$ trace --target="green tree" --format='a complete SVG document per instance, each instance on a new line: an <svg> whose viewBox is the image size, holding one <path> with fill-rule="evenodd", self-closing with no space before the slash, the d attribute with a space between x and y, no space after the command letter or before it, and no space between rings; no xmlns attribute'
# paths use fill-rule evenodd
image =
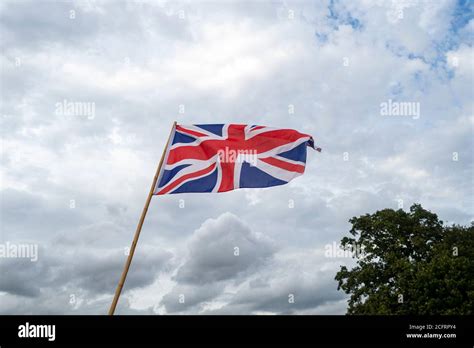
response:
<svg viewBox="0 0 474 348"><path fill-rule="evenodd" d="M458 226L445 227L435 214L422 208L420 204L414 204L409 211L386 209L351 219L352 227L350 232L353 237L344 237L341 242L344 249L357 247L360 252L355 254L356 266L349 271L345 265L341 267L335 278L338 282L338 289L350 294L348 314L413 314L417 315L434 314L474 314L474 223L470 227Z"/></svg>

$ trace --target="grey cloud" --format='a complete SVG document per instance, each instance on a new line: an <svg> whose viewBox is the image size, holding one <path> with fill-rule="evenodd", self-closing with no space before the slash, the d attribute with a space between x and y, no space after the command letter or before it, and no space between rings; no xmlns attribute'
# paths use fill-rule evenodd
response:
<svg viewBox="0 0 474 348"><path fill-rule="evenodd" d="M246 277L264 268L276 250L275 245L267 238L254 232L237 217L230 213L224 213L216 219L206 220L202 225L190 238L187 244L188 252L183 263L178 269L175 278L176 284L172 290L164 296L161 304L166 307L167 312L179 312L188 311L198 305L202 306L204 302L213 300L224 291L226 285L234 282L238 283L244 281ZM184 296L184 301L179 302L180 296Z"/></svg>
<svg viewBox="0 0 474 348"><path fill-rule="evenodd" d="M259 257L241 254L243 261L234 260L233 245L246 245L237 239L242 235L249 236L255 233L239 221L234 215L227 213L214 220L207 220L188 241L190 251L175 277L176 284L170 292L164 296L161 302L168 313L238 314L259 313L296 313L313 309L316 313L319 307L326 306L341 300L345 297L334 290L337 285L333 279L335 273L338 269L337 263L333 263L321 256L322 247L319 254L299 249L292 254L269 252L275 248L269 248L265 263L258 260L265 252L258 252ZM289 295L295 298L295 302L289 302ZM213 303L221 303L215 309ZM230 289L236 286L236 290Z"/></svg>
<svg viewBox="0 0 474 348"><path fill-rule="evenodd" d="M0 259L0 291L21 296L34 298L40 295L42 287L49 282L54 280L55 274L53 268L56 263L47 256L44 257L45 248L40 248L38 248L38 262L33 262L28 258L4 258Z"/></svg>
<svg viewBox="0 0 474 348"><path fill-rule="evenodd" d="M224 283L210 283L208 284L203 284L199 285L193 284L178 284L168 293L164 296L160 303L162 305L166 308L166 312L176 314L185 313L199 312L202 305L207 301L211 301L224 291Z"/></svg>
<svg viewBox="0 0 474 348"><path fill-rule="evenodd" d="M194 234L188 246L189 252L186 261L180 268L175 279L179 282L195 284L200 284L230 279L238 275L242 272L259 266L267 258L273 254L274 248L269 241L256 235L233 214L227 213L220 216L215 220L207 220ZM237 257L234 252L238 252Z"/></svg>
<svg viewBox="0 0 474 348"><path fill-rule="evenodd" d="M69 201L64 201L63 207L51 200L46 199L40 194L11 189L7 189L0 191L1 223L1 235L2 239L6 239L13 238L17 239L26 236L32 236L36 232L46 230L51 233L57 232L59 230L66 229L75 224L83 223L88 220L78 212L69 208ZM49 225L43 225L38 222L47 221ZM33 170L32 175L38 175Z"/></svg>
<svg viewBox="0 0 474 348"><path fill-rule="evenodd" d="M30 315L74 315L78 314L83 315L88 315L107 314L110 304L112 300L112 296L106 298L92 299L87 296L76 289L68 289L63 291L49 288L42 291L39 297L29 298L22 296L8 294L0 294L0 313L5 314ZM117 306L116 312L124 315L153 314L151 307L141 310L132 308L130 302L127 297L123 296Z"/></svg>
<svg viewBox="0 0 474 348"><path fill-rule="evenodd" d="M71 311L75 308L68 305L70 294L82 299L91 304L97 296L112 295L115 290L125 262L126 256L124 250L112 252L106 249L85 250L73 251L71 246L58 248L53 246L46 247L42 245L38 253L38 260L32 263L29 259L13 258L0 259L0 271L1 275L0 290L6 293L9 299L25 297L24 301L29 302L28 298L35 298L39 301L48 297L61 298L63 303L63 313ZM164 250L143 246L136 254L123 290L123 297L125 302L128 291L151 284L159 272L167 272L168 263L172 255ZM28 308L19 306L22 301L18 301L19 311L23 312ZM32 313L40 314L36 308L32 308ZM14 314L11 312L1 312L5 314ZM4 308L9 308L7 303Z"/></svg>
<svg viewBox="0 0 474 348"><path fill-rule="evenodd" d="M325 303L339 300L345 296L335 291L335 283L331 280L335 273L334 269L324 272L318 271L311 269L311 275L307 274L303 275L303 271L299 274L288 274L275 282L269 278L267 284L263 286L253 286L249 284L248 288L236 294L235 298L229 303L230 308L235 304L240 305L247 305L251 312L262 311L285 314L296 313L301 310L308 310L325 304Z"/></svg>
<svg viewBox="0 0 474 348"><path fill-rule="evenodd" d="M72 3L47 1L43 1L40 3L7 1L3 6L0 15L2 26L3 40L2 45L7 46L20 45L20 47L29 49L38 45L42 45L59 41L72 44L74 42L87 37L97 29L98 20L97 15L89 14L86 16L82 16L79 9ZM70 10L77 11L75 19L70 18Z"/></svg>
<svg viewBox="0 0 474 348"><path fill-rule="evenodd" d="M71 280L81 289L86 289L91 292L97 294L111 293L114 292L123 268L125 262L126 256L123 250L119 252L109 255L101 256L86 253L82 254L74 255L74 260L71 272L74 276ZM162 250L156 249L150 249L143 246L135 256L125 285L124 286L124 291L149 285L155 278L158 272L166 270L165 266L167 261L169 261L171 254Z"/></svg>

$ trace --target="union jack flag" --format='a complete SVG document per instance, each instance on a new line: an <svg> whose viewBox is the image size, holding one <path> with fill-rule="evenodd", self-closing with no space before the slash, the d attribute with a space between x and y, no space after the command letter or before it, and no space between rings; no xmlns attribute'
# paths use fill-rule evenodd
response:
<svg viewBox="0 0 474 348"><path fill-rule="evenodd" d="M172 133L154 191L154 195L172 194L190 192L224 192L241 188L261 188L286 184L294 178L304 173L306 160L306 147L309 146L321 152L321 148L315 148L313 138L309 135L300 133L291 129L282 129L253 125L229 124L203 124L201 125L177 125Z"/></svg>

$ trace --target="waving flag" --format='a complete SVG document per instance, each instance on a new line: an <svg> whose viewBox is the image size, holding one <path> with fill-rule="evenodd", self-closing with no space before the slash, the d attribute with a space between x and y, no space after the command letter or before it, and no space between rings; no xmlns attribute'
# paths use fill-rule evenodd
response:
<svg viewBox="0 0 474 348"><path fill-rule="evenodd" d="M304 173L306 161L306 147L310 146L318 151L311 136L289 129L280 129L261 126L233 124L179 125L174 121L169 137L158 166L134 236L130 250L109 310L110 315L114 314L137 244L140 233L153 195L159 195L189 192L224 192L240 188L251 188L276 186L285 184L294 178Z"/></svg>
<svg viewBox="0 0 474 348"><path fill-rule="evenodd" d="M208 124L204 125L176 125L164 157L164 161L153 194L158 195L191 192L224 192L240 188L261 188L286 184L294 178L304 173L306 160L306 147L310 146L320 152L320 148L315 148L313 138L309 135L300 133L290 129L281 129L262 126L233 124Z"/></svg>

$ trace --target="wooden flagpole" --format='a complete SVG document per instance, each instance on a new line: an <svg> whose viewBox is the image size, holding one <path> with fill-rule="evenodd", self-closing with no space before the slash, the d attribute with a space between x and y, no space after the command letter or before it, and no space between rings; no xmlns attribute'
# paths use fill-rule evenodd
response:
<svg viewBox="0 0 474 348"><path fill-rule="evenodd" d="M126 278L136 247L138 240L145 218L158 178L164 159L166 153L168 149L170 141L176 127L177 122L175 121L173 124L168 140L165 147L158 166L151 187L137 227L127 260L126 261L122 274L117 287L115 293L113 300L108 313L109 315L113 315L123 287Z"/></svg>

